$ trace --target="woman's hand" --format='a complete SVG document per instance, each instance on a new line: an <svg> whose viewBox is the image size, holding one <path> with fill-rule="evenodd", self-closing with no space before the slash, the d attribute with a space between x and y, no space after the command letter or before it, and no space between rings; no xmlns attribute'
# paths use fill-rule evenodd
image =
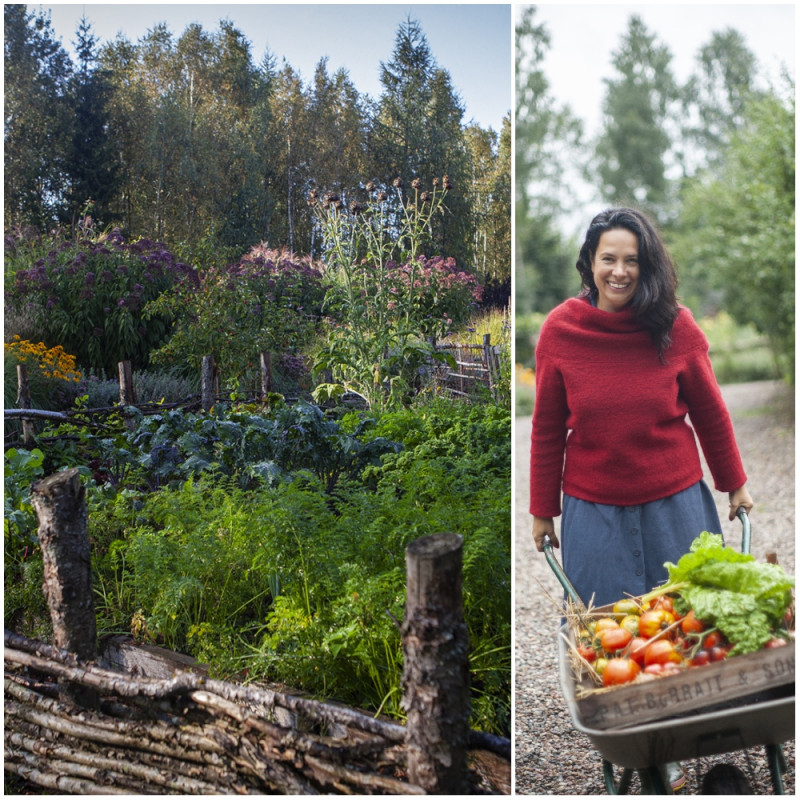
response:
<svg viewBox="0 0 800 800"><path fill-rule="evenodd" d="M735 519L739 507L743 507L748 515L754 504L745 484L738 489L729 493L729 520L732 521Z"/></svg>
<svg viewBox="0 0 800 800"><path fill-rule="evenodd" d="M553 518L535 517L534 515L532 533L538 552L543 552L545 534L549 536L550 542L554 548L558 548L560 545L555 533Z"/></svg>

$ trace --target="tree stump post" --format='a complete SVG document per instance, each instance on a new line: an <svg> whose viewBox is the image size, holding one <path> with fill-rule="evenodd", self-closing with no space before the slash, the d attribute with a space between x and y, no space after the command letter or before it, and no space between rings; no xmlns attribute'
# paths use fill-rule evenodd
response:
<svg viewBox="0 0 800 800"><path fill-rule="evenodd" d="M409 780L429 793L459 795L468 793L467 754L470 712L468 655L468 634L463 614L462 591L462 537L454 534L438 534L419 539L411 543L406 551L407 597L403 630L404 670L403 675L404 707L407 712L406 743L408 754Z"/></svg>
<svg viewBox="0 0 800 800"><path fill-rule="evenodd" d="M43 556L44 575L43 592L48 604L54 631L54 645L73 654L81 661L93 661L96 655L96 623L91 580L91 560L88 533L88 515L85 499L85 488L80 481L78 469L74 468L52 475L33 484L31 491L31 501L39 519L38 536ZM97 696L94 690L72 684L64 684L61 692L74 702L89 707L97 707Z"/></svg>
<svg viewBox="0 0 800 800"><path fill-rule="evenodd" d="M272 353L269 351L262 351L260 354L261 392L261 397L262 401L266 401L268 394L272 391L273 385L272 358Z"/></svg>
<svg viewBox="0 0 800 800"><path fill-rule="evenodd" d="M207 412L213 407L216 394L216 367L212 355L205 355L202 360L201 381L201 405L203 410Z"/></svg>
<svg viewBox="0 0 800 800"><path fill-rule="evenodd" d="M135 405L135 397L132 374L132 367L130 361L122 361L118 363L118 369L120 392L120 402L123 407ZM135 426L135 420L125 415L125 426L128 431L132 430Z"/></svg>
<svg viewBox="0 0 800 800"><path fill-rule="evenodd" d="M20 409L30 410L32 407L31 403L30 390L26 366L23 364L17 364L18 391L17 402ZM31 447L34 442L34 425L30 420L23 418L22 423L23 441L26 447Z"/></svg>

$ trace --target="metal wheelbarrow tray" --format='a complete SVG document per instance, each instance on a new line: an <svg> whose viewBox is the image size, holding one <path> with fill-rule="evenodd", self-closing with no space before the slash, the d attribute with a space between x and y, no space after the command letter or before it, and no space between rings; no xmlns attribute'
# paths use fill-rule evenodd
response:
<svg viewBox="0 0 800 800"><path fill-rule="evenodd" d="M794 738L794 645L731 658L725 662L693 668L680 675L658 678L654 681L615 688L578 700L566 640L559 636L559 665L561 685L575 728L585 734L603 757L618 766L639 769L761 745L779 745ZM714 690L725 684L720 667L735 668L743 685L736 696ZM750 685L753 678L771 672L777 682L755 693ZM694 697L691 709L680 699ZM568 634L564 625L561 634Z"/></svg>
<svg viewBox="0 0 800 800"><path fill-rule="evenodd" d="M795 643L738 656L653 680L587 692L591 682L579 685L569 657L569 625L562 625L558 641L560 683L575 728L585 734L602 757L606 789L613 794L626 794L632 770L638 770L644 793L672 794L666 775L666 764L764 745L776 795L783 793L782 774L786 768L781 745L795 736ZM580 604L577 594L553 554L552 547L546 538L544 555L569 597ZM750 522L743 510L738 512L743 525L742 552L750 552ZM625 770L619 784L614 775L614 764ZM611 607L591 610L590 614L603 616Z"/></svg>

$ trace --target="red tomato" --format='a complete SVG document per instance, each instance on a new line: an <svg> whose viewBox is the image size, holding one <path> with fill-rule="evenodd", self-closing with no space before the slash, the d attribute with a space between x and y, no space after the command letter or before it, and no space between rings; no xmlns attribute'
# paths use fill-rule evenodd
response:
<svg viewBox="0 0 800 800"><path fill-rule="evenodd" d="M610 686L619 685L631 682L636 678L640 671L639 665L631 659L627 658L610 658L603 672L603 686Z"/></svg>
<svg viewBox="0 0 800 800"><path fill-rule="evenodd" d="M707 634L703 641L703 647L709 651L715 647L726 644L726 640L723 634L719 630L715 630Z"/></svg>
<svg viewBox="0 0 800 800"><path fill-rule="evenodd" d="M710 659L713 662L717 662L726 659L730 650L730 646L717 645L708 650Z"/></svg>
<svg viewBox="0 0 800 800"><path fill-rule="evenodd" d="M658 640L647 645L644 652L644 664L648 665L656 663L661 664L665 664L669 662L678 663L682 660L680 654L676 652L672 643L666 640Z"/></svg>
<svg viewBox="0 0 800 800"><path fill-rule="evenodd" d="M769 640L764 646L766 648L773 648L783 646L787 644L787 642L784 638L776 637Z"/></svg>
<svg viewBox="0 0 800 800"><path fill-rule="evenodd" d="M707 665L710 661L710 656L708 650L699 650L689 662L690 666L700 666Z"/></svg>
<svg viewBox="0 0 800 800"><path fill-rule="evenodd" d="M640 667L644 665L645 650L648 644L647 640L641 637L636 637L631 640L629 650L629 654L632 659L638 663Z"/></svg>
<svg viewBox="0 0 800 800"><path fill-rule="evenodd" d="M599 635L600 644L603 650L608 653L612 653L617 652L623 649L630 643L633 638L632 633L628 630L621 627L605 629Z"/></svg>
<svg viewBox="0 0 800 800"><path fill-rule="evenodd" d="M682 631L686 634L699 634L706 630L706 625L695 616L694 610L690 610L683 618L680 626Z"/></svg>
<svg viewBox="0 0 800 800"><path fill-rule="evenodd" d="M661 595L653 602L652 607L654 609L662 609L674 615L675 614L674 609L673 600L671 596L667 595Z"/></svg>
<svg viewBox="0 0 800 800"><path fill-rule="evenodd" d="M587 661L591 663L595 660L596 656L596 651L590 644L580 643L577 648L578 653Z"/></svg>

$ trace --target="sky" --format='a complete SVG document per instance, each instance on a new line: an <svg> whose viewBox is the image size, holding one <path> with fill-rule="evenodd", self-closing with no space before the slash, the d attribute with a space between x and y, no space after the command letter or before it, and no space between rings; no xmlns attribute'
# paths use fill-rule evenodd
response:
<svg viewBox="0 0 800 800"><path fill-rule="evenodd" d="M381 92L379 63L391 61L397 29L409 16L419 22L437 65L447 70L466 110L462 121L501 131L503 117L512 110L512 16L509 6L501 4L419 4L397 3L367 4L227 4L194 2L189 4L28 4L29 11L50 10L53 30L74 59L73 41L79 20L84 14L101 43L113 40L120 31L133 43L162 21L177 39L190 23L198 22L209 32L218 30L220 19L230 19L250 43L254 63L260 63L268 47L280 67L284 60L309 83L321 58L327 56L329 75L344 67L359 92L377 98Z"/></svg>
<svg viewBox="0 0 800 800"><path fill-rule="evenodd" d="M604 78L616 77L610 56L620 45L632 14L637 14L658 43L666 45L673 55L672 68L677 81L684 82L692 73L699 48L709 42L713 33L732 27L741 33L764 71L776 85L780 85L782 65L795 77L795 4L737 4L721 3L679 4L539 3L533 19L535 24L544 23L550 35L550 48L542 64L549 86L550 93L558 105L568 105L574 114L584 121L585 140L589 141L601 131ZM578 203L568 218L559 221L562 231L568 235L581 235L593 215L599 210L595 191L576 174L572 179L572 187L578 197ZM515 6L515 17L521 13L522 6Z"/></svg>

